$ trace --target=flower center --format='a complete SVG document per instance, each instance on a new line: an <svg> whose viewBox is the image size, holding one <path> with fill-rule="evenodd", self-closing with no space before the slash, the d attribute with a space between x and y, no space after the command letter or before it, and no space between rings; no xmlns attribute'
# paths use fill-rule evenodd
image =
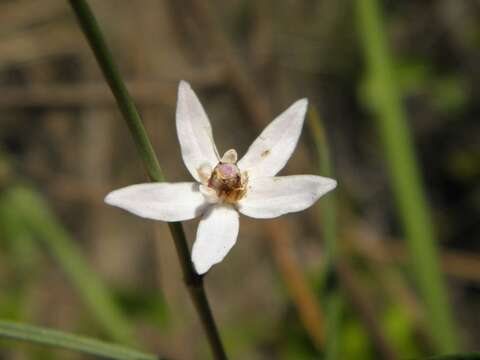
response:
<svg viewBox="0 0 480 360"><path fill-rule="evenodd" d="M229 203L234 203L243 197L245 193L247 180L246 175L241 173L239 168L233 163L225 163L221 161L214 169L208 181L208 186L216 191L218 197L222 200Z"/></svg>

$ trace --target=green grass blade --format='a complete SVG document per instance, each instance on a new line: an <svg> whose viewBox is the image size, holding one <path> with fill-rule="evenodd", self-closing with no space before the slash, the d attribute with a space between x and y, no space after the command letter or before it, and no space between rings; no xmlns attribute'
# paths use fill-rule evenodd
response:
<svg viewBox="0 0 480 360"><path fill-rule="evenodd" d="M2 237L3 245L6 245L10 251L10 255L16 271L21 274L21 277L27 277L31 278L31 272L34 271L36 266L38 266L39 255L38 248L30 231L26 229L22 221L15 210L10 208L9 204L4 203L4 201L0 201L0 234Z"/></svg>
<svg viewBox="0 0 480 360"><path fill-rule="evenodd" d="M35 326L0 320L0 337L34 343L66 349L78 352L102 357L110 359L123 360L160 360L154 355L141 352L117 345L108 343L85 337L59 331L39 327Z"/></svg>
<svg viewBox="0 0 480 360"><path fill-rule="evenodd" d="M406 117L394 79L392 59L387 46L378 0L362 0L356 2L359 28L372 88L372 109L376 114L376 125L383 143L399 214L403 224L412 260L416 282L424 302L429 328L437 349L443 352L454 351L457 347L457 337L443 279L440 270L433 228L425 196L410 134L407 124Z"/></svg>
<svg viewBox="0 0 480 360"><path fill-rule="evenodd" d="M328 291L325 295L326 329L325 360L335 360L340 358L340 330L342 299L335 283L333 287L324 286ZM335 270L335 260L337 255L336 236L336 226L335 193L331 192L322 198L320 202L323 237L325 245L326 262L325 269L325 281L328 281L327 277L334 276ZM330 156L330 152L325 132L319 115L315 107L311 103L308 115L308 123L317 152L318 166L320 175L329 177L333 177L333 170Z"/></svg>
<svg viewBox="0 0 480 360"><path fill-rule="evenodd" d="M334 174L330 155L330 151L324 128L320 117L316 109L312 103L308 114L308 123L317 152L318 166L320 175L323 176L334 178ZM326 247L327 263L329 266L333 264L337 253L336 238L336 223L335 198L335 192L331 192L324 196L320 202L322 213L322 223L323 235Z"/></svg>
<svg viewBox="0 0 480 360"><path fill-rule="evenodd" d="M41 239L65 272L71 282L76 288L96 320L101 324L109 336L116 341L128 344L133 342L132 331L126 319L104 286L99 280L97 275L90 269L78 247L68 233L56 219L45 200L33 191L27 188L16 187L9 190L4 194L3 200L11 210L18 213L25 225L37 236Z"/></svg>
<svg viewBox="0 0 480 360"><path fill-rule="evenodd" d="M327 294L326 305L326 343L324 360L334 360L341 359L341 328L342 312L343 300L339 291L335 290L330 292Z"/></svg>

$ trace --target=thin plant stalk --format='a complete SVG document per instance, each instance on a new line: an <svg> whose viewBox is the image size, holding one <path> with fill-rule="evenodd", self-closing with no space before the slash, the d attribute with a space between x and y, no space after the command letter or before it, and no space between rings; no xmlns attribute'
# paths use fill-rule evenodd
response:
<svg viewBox="0 0 480 360"><path fill-rule="evenodd" d="M340 331L342 300L336 281L335 268L337 254L336 235L336 217L334 191L324 196L320 203L323 238L325 246L325 284L324 288L328 291L325 295L326 332L325 357L326 360L333 360L340 359ZM320 175L328 177L334 177L333 169L331 162L329 147L321 119L314 105L310 103L310 108L307 117L308 125L311 132L316 149ZM327 286L331 277L333 280L331 286Z"/></svg>
<svg viewBox="0 0 480 360"><path fill-rule="evenodd" d="M94 54L106 80L116 100L118 106L127 124L147 171L150 181L161 181L165 180L152 146L145 131L141 118L123 82L101 32L93 13L86 0L68 0L71 6ZM197 311L210 344L213 353L216 359L227 359L226 355L203 285L203 277L196 273L190 258L190 252L181 222L169 223L169 227L172 235L180 262L185 282L189 290L191 298Z"/></svg>
<svg viewBox="0 0 480 360"><path fill-rule="evenodd" d="M127 320L104 286L98 279L97 275L91 270L81 254L80 250L67 232L55 218L44 199L34 191L25 187L17 187L9 189L3 196L2 200L11 213L16 215L18 220L34 236L38 236L59 263L72 283L77 289L85 303L96 319L102 326L107 334L114 340L126 344L135 344L132 334L132 330Z"/></svg>
<svg viewBox="0 0 480 360"><path fill-rule="evenodd" d="M341 328L342 312L343 300L339 291L335 290L327 294L325 307L326 321L326 333L327 331L326 339L324 360L334 360L341 359Z"/></svg>
<svg viewBox="0 0 480 360"><path fill-rule="evenodd" d="M384 359L393 360L397 358L395 351L383 334L375 318L375 314L362 292L357 280L354 276L347 261L341 258L337 244L335 192L326 195L321 202L321 216L323 236L326 251L325 278L325 303L327 322L326 336L325 359L330 360L341 359L341 345L339 340L341 336L341 321L344 299L339 288L340 283L346 294L346 298L350 299L351 304L357 309L361 319L375 347ZM320 175L334 177L334 173L330 154L330 150L322 120L315 106L311 104L308 116L308 123L316 146Z"/></svg>
<svg viewBox="0 0 480 360"><path fill-rule="evenodd" d="M0 337L59 348L61 348L77 352L115 360L161 360L155 355L145 353L122 346L108 343L97 340L60 331L14 322L0 320Z"/></svg>
<svg viewBox="0 0 480 360"><path fill-rule="evenodd" d="M36 246L34 237L29 229L26 229L18 214L4 200L4 196L0 200L0 229L2 237L11 252L11 257L14 262L16 272L20 273L22 279L31 278L31 274L38 265L39 257L38 247Z"/></svg>
<svg viewBox="0 0 480 360"><path fill-rule="evenodd" d="M440 270L436 240L434 234L432 222L423 188L420 174L409 129L407 125L407 117L401 103L401 98L394 80L393 63L385 37L385 29L382 23L381 10L377 0L362 0L355 2L366 64L371 83L372 95L372 109L376 114L376 125L383 144L399 215L402 221L412 261L415 279L423 301L427 316L427 323L437 349L445 353L453 351L458 347L457 336L443 278Z"/></svg>

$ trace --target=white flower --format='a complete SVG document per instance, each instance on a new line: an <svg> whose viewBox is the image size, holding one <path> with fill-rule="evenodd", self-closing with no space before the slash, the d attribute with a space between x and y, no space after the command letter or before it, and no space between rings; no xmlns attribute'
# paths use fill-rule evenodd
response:
<svg viewBox="0 0 480 360"><path fill-rule="evenodd" d="M249 148L246 154L237 162L237 154L235 150L228 150L221 158L218 153L213 138L210 122L201 104L188 83L181 80L179 87L176 117L176 125L183 161L196 182L135 184L109 193L105 199L106 203L124 209L141 217L170 222L187 220L201 216L196 238L192 251L192 258L196 271L200 274L207 272L211 266L222 261L236 241L239 229L239 213L255 218L273 218L284 214L303 210L311 206L321 196L336 187L336 180L312 175L274 176L283 168L293 152L299 139L307 107L307 100L303 99L296 102L269 124Z"/></svg>

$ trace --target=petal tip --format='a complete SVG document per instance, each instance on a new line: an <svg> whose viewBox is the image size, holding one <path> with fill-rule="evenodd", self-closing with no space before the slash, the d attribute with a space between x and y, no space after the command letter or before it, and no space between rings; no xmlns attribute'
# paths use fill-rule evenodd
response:
<svg viewBox="0 0 480 360"><path fill-rule="evenodd" d="M336 188L338 184L336 180L328 178L326 179L327 181L325 182L324 180L322 183L319 187L319 192L321 195L319 196L321 196L332 191Z"/></svg>
<svg viewBox="0 0 480 360"><path fill-rule="evenodd" d="M338 184L337 180L333 179L331 179L330 188L331 190L335 189L338 185Z"/></svg>
<svg viewBox="0 0 480 360"><path fill-rule="evenodd" d="M297 114L297 119L301 121L303 121L307 112L308 106L308 100L307 98L303 98L298 100L292 105L290 109Z"/></svg>
<svg viewBox="0 0 480 360"><path fill-rule="evenodd" d="M304 106L308 106L308 98L301 98L303 99L299 99L298 102L299 103Z"/></svg>
<svg viewBox="0 0 480 360"><path fill-rule="evenodd" d="M105 196L104 201L106 204L111 205L115 205L113 204L114 200L114 192L116 191L113 191L109 193Z"/></svg>
<svg viewBox="0 0 480 360"><path fill-rule="evenodd" d="M308 100L307 98L303 98L298 100L294 103L294 106L299 108L302 111L306 112L308 105Z"/></svg>
<svg viewBox="0 0 480 360"><path fill-rule="evenodd" d="M184 94L188 92L192 92L193 91L191 87L190 83L184 80L180 80L178 88L178 94L179 98L182 94ZM187 95L182 95L185 96Z"/></svg>
<svg viewBox="0 0 480 360"><path fill-rule="evenodd" d="M118 189L112 191L105 196L104 201L107 204L111 206L120 207L122 207L122 199L123 201L122 195L124 194L120 191L124 189Z"/></svg>
<svg viewBox="0 0 480 360"><path fill-rule="evenodd" d="M207 265L204 263L202 263L197 260L192 258L192 261L194 265L195 271L200 275L204 275L210 269L212 265Z"/></svg>
<svg viewBox="0 0 480 360"><path fill-rule="evenodd" d="M179 84L179 88L189 88L191 87L189 83L188 82L184 80L180 80Z"/></svg>
<svg viewBox="0 0 480 360"><path fill-rule="evenodd" d="M314 175L315 191L318 197L320 197L328 193L336 188L338 184L336 180L334 179L320 176Z"/></svg>

